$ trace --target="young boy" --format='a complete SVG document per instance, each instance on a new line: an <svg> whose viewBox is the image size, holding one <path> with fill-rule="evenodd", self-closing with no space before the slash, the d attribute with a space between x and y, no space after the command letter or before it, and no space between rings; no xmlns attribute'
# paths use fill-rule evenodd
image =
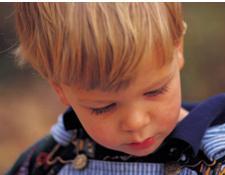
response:
<svg viewBox="0 0 225 175"><path fill-rule="evenodd" d="M20 43L18 54L33 66L43 77L47 79L65 105L69 106L68 110L59 117L58 123L53 126L50 135L36 143L22 155L7 174L30 174L34 175L45 174L75 175L80 174L124 175L149 174L159 175L168 174L194 175L199 174L225 174L225 126L224 122L225 98L223 94L211 98L197 105L181 105L180 71L184 65L183 50L183 36L185 32L185 27L182 17L181 5L177 3L18 3L16 11L17 29Z"/></svg>

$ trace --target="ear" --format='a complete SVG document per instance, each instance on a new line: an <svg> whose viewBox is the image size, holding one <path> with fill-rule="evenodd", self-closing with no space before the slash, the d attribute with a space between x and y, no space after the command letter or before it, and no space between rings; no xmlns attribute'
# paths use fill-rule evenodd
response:
<svg viewBox="0 0 225 175"><path fill-rule="evenodd" d="M62 103L67 106L69 105L69 103L66 97L62 88L59 84L55 83L56 82L49 81L49 83L56 93L60 99L61 103Z"/></svg>
<svg viewBox="0 0 225 175"><path fill-rule="evenodd" d="M176 46L175 51L176 49L176 56L178 60L178 65L181 71L181 69L182 69L184 65L184 61L183 48L183 42L184 38L182 37Z"/></svg>

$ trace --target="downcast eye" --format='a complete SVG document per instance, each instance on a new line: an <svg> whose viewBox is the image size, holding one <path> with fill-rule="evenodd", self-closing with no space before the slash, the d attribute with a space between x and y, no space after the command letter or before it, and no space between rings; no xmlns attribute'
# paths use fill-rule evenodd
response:
<svg viewBox="0 0 225 175"><path fill-rule="evenodd" d="M98 108L91 108L91 112L95 114L95 115L99 115L103 113L109 112L111 110L116 106L116 103L113 103L104 107Z"/></svg>
<svg viewBox="0 0 225 175"><path fill-rule="evenodd" d="M149 97L153 96L156 96L161 94L165 94L163 93L167 92L168 88L168 86L166 85L158 89L154 90L144 93L145 96L151 96Z"/></svg>

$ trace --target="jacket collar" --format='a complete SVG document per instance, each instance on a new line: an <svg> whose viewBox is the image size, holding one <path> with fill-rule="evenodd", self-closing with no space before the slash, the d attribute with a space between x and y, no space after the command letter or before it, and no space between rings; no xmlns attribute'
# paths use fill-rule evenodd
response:
<svg viewBox="0 0 225 175"><path fill-rule="evenodd" d="M217 125L225 122L225 110L225 94L219 94L221 95L214 96L208 99L207 100L195 105L183 104L183 107L188 110L189 110L189 114L179 123L178 123L176 127L169 137L171 139L176 139L181 140L187 143L187 145L193 150L191 150L194 155L196 155L197 154L199 150L201 145L201 141L207 129L211 126Z"/></svg>

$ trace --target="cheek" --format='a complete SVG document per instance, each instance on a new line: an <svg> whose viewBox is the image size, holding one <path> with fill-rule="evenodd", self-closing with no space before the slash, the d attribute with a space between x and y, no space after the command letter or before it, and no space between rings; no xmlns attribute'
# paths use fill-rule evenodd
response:
<svg viewBox="0 0 225 175"><path fill-rule="evenodd" d="M167 133L167 135L172 132L173 129L175 128L179 118L180 109L178 105L172 104L174 105L168 104L169 105L165 108L167 109L162 109L166 111L162 113L161 112L160 119L156 122L159 124L157 124L159 128L159 130L163 133Z"/></svg>
<svg viewBox="0 0 225 175"><path fill-rule="evenodd" d="M87 131L90 135L92 137L96 140L100 140L98 141L102 140L106 140L104 139L105 137L106 136L102 133L106 133L105 128L104 130L104 126L102 129L101 125L99 126L91 126L88 128L86 128Z"/></svg>
<svg viewBox="0 0 225 175"><path fill-rule="evenodd" d="M113 128L113 122L111 121L109 121L100 117L93 116L88 112L82 109L75 105L74 104L73 108L77 115L81 123L85 130L93 140L94 140L98 143L110 147L107 145L112 145L115 141L116 143L115 134L116 136L115 131Z"/></svg>
<svg viewBox="0 0 225 175"><path fill-rule="evenodd" d="M92 120L85 118L80 119L80 120L84 128L91 138L97 142L98 143L107 147L111 147L111 145L115 144L116 140L115 139L115 132L113 130L112 126L107 124L107 122L101 121L97 120L99 119Z"/></svg>
<svg viewBox="0 0 225 175"><path fill-rule="evenodd" d="M98 127L94 127L93 129L93 127L88 129L87 131L92 138L93 139L98 143L104 146L109 148L113 148L113 144L114 146L117 142L116 139L116 135L112 130L111 128L103 126L104 127L99 126Z"/></svg>
<svg viewBox="0 0 225 175"><path fill-rule="evenodd" d="M161 106L160 112L160 116L158 122L159 123L161 123L161 127L165 129L166 130L173 130L173 129L176 125L179 119L181 107L181 99L180 92L179 88L176 88L168 95L167 100L165 100Z"/></svg>

